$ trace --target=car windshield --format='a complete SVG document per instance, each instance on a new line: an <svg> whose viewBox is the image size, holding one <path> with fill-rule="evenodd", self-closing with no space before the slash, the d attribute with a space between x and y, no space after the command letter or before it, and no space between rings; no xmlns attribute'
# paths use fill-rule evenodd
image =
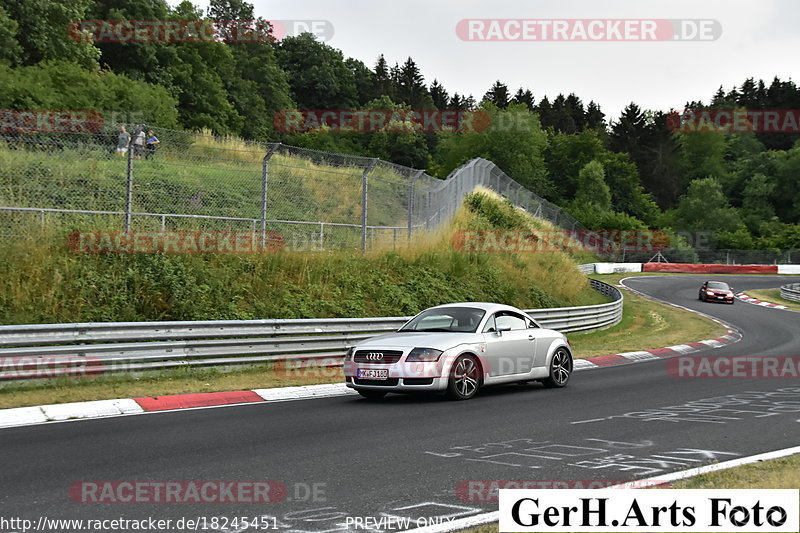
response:
<svg viewBox="0 0 800 533"><path fill-rule="evenodd" d="M468 307L446 307L425 310L402 327L399 331L454 332L459 332L472 333L476 331L486 311L480 309Z"/></svg>
<svg viewBox="0 0 800 533"><path fill-rule="evenodd" d="M727 283L721 282L708 282L708 288L711 289L725 290L729 290L729 287Z"/></svg>

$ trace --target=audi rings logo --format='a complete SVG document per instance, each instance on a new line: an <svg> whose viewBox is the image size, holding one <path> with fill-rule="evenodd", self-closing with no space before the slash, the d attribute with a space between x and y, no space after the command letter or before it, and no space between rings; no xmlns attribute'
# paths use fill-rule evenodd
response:
<svg viewBox="0 0 800 533"><path fill-rule="evenodd" d="M383 353L379 352L369 352L366 357L367 360L374 361L378 361L383 359Z"/></svg>

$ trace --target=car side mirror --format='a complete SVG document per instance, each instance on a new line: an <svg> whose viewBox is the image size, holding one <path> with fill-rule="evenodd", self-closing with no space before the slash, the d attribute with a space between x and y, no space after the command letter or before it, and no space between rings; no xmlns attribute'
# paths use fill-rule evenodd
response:
<svg viewBox="0 0 800 533"><path fill-rule="evenodd" d="M509 325L505 325L501 326L498 326L497 329L498 336L502 336L503 331L504 332L511 331L511 326Z"/></svg>

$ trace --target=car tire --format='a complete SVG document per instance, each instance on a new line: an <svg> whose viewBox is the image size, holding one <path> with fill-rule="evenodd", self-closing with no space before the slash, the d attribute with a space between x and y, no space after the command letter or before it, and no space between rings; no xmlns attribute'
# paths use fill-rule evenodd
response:
<svg viewBox="0 0 800 533"><path fill-rule="evenodd" d="M378 400L383 398L387 393L386 391L372 390L364 390L360 389L356 391L363 397L370 400Z"/></svg>
<svg viewBox="0 0 800 533"><path fill-rule="evenodd" d="M472 398L476 393L480 385L480 367L476 357L469 355L461 355L455 361L451 369L446 394L449 399L456 400L466 400Z"/></svg>
<svg viewBox="0 0 800 533"><path fill-rule="evenodd" d="M549 372L549 376L542 381L545 387L554 388L563 388L568 382L573 369L573 360L571 354L565 348L561 347L556 350L551 359Z"/></svg>

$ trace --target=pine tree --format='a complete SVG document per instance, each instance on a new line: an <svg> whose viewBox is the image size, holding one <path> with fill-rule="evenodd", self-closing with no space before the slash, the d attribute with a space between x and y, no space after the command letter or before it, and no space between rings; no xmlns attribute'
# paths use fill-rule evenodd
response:
<svg viewBox="0 0 800 533"><path fill-rule="evenodd" d="M430 86L429 91L431 97L436 108L442 110L447 108L449 100L448 94L444 87L439 83L437 79L434 79Z"/></svg>
<svg viewBox="0 0 800 533"><path fill-rule="evenodd" d="M534 97L532 93L529 89L524 90L520 87L514 96L513 100L512 100L514 104L525 104L532 113L534 110Z"/></svg>
<svg viewBox="0 0 800 533"><path fill-rule="evenodd" d="M605 114L601 111L600 106L593 101L590 101L586 110L586 125L588 128L605 131L606 127Z"/></svg>
<svg viewBox="0 0 800 533"><path fill-rule="evenodd" d="M398 71L398 80L399 86L398 99L414 108L418 108L426 91L423 78L418 67L411 57L408 57L406 61Z"/></svg>
<svg viewBox="0 0 800 533"><path fill-rule="evenodd" d="M499 109L507 109L509 102L509 89L506 85L497 80L483 97L483 100L487 100L493 102Z"/></svg>
<svg viewBox="0 0 800 533"><path fill-rule="evenodd" d="M462 111L466 109L464 99L456 92L450 100L449 99L448 109L458 111Z"/></svg>
<svg viewBox="0 0 800 533"><path fill-rule="evenodd" d="M381 54L378 59L375 66L374 72L372 94L372 99L376 99L384 96L393 97L391 74L387 63L383 54Z"/></svg>

